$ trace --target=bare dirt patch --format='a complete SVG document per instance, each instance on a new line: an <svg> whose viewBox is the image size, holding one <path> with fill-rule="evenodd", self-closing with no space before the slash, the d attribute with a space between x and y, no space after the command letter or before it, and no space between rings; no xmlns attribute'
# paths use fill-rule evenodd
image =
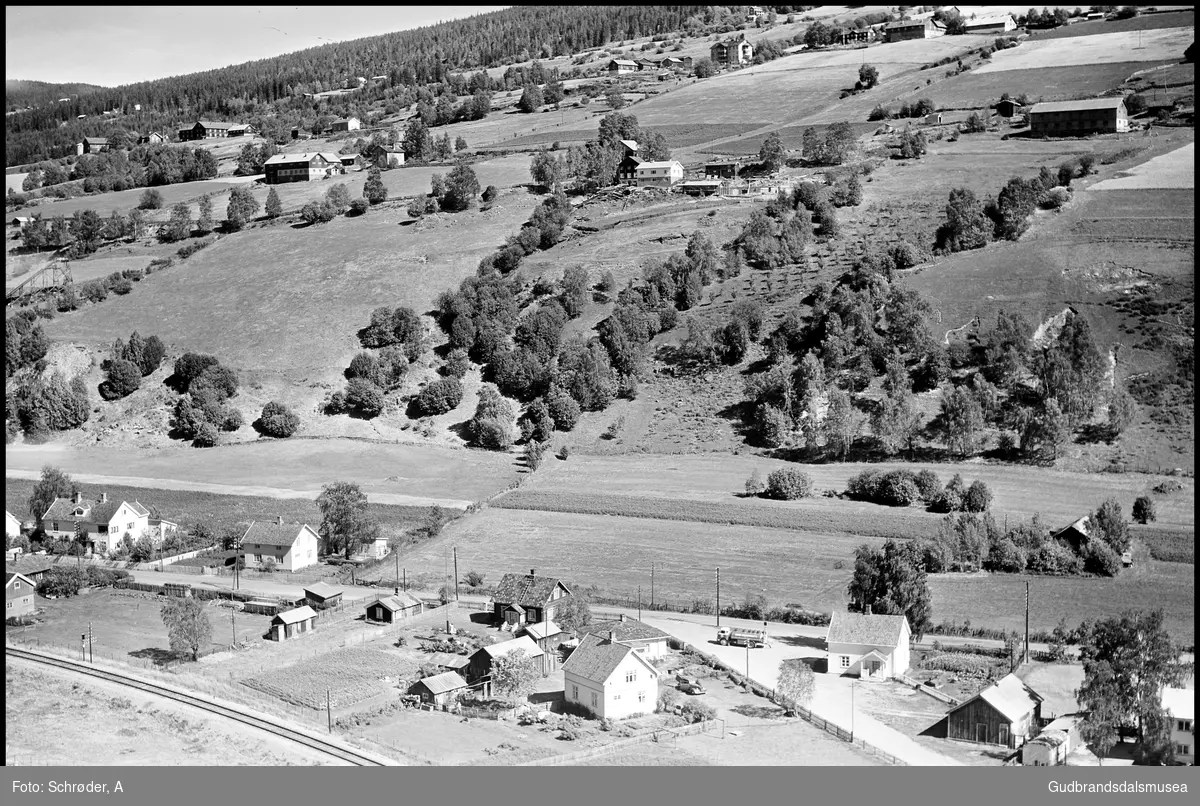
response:
<svg viewBox="0 0 1200 806"><path fill-rule="evenodd" d="M1141 164L1124 170L1116 177L1099 182L1091 186L1091 191L1110 190L1168 189L1194 188L1194 143L1189 143L1174 151L1155 157Z"/></svg>

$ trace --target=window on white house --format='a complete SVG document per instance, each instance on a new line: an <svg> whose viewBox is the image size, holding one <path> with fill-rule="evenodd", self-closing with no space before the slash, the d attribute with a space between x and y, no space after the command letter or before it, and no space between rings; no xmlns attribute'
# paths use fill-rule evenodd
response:
<svg viewBox="0 0 1200 806"><path fill-rule="evenodd" d="M1191 754L1191 746L1186 744L1178 744L1176 748L1176 755L1186 756Z"/></svg>
<svg viewBox="0 0 1200 806"><path fill-rule="evenodd" d="M572 701L579 701L579 690L577 685L572 685Z"/></svg>
<svg viewBox="0 0 1200 806"><path fill-rule="evenodd" d="M1178 720L1177 731L1184 732L1190 730L1191 726L1190 721L1184 720Z"/></svg>
<svg viewBox="0 0 1200 806"><path fill-rule="evenodd" d="M841 658L841 668L848 668L850 665L850 657L843 655Z"/></svg>
<svg viewBox="0 0 1200 806"><path fill-rule="evenodd" d="M644 703L645 701L645 693L646 692L642 691L638 693L638 699L639 703Z"/></svg>
<svg viewBox="0 0 1200 806"><path fill-rule="evenodd" d="M636 677L636 673L634 671L630 671L626 673L626 682L631 683L635 681Z"/></svg>
<svg viewBox="0 0 1200 806"><path fill-rule="evenodd" d="M593 692L591 696L592 707L594 708L598 707L599 702L599 698L597 692Z"/></svg>
<svg viewBox="0 0 1200 806"><path fill-rule="evenodd" d="M619 700L621 695L619 694L614 694L613 700Z"/></svg>
<svg viewBox="0 0 1200 806"><path fill-rule="evenodd" d="M15 587L16 589L20 589L21 588L21 584L19 580L15 582Z"/></svg>

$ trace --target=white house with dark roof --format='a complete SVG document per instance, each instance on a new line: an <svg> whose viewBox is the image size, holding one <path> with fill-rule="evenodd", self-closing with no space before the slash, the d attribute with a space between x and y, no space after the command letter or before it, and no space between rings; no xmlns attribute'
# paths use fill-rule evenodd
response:
<svg viewBox="0 0 1200 806"><path fill-rule="evenodd" d="M21 533L21 521L10 512L6 510L6 537L12 538L19 537Z"/></svg>
<svg viewBox="0 0 1200 806"><path fill-rule="evenodd" d="M866 680L884 680L905 672L909 666L909 646L911 631L905 616L833 612L827 640L828 648L828 673L839 675L854 675Z"/></svg>
<svg viewBox="0 0 1200 806"><path fill-rule="evenodd" d="M285 525L280 517L274 521L253 521L243 536L240 547L248 566L261 566L270 558L277 570L295 571L317 563L320 539L315 530L306 524L296 525Z"/></svg>
<svg viewBox="0 0 1200 806"><path fill-rule="evenodd" d="M565 696L566 701L580 704L601 718L620 719L639 714L653 713L657 705L659 673L652 663L633 647L617 640L613 633L603 636L591 634L585 636L563 665Z"/></svg>
<svg viewBox="0 0 1200 806"><path fill-rule="evenodd" d="M111 554L117 550L126 535L135 541L146 535L157 545L169 531L177 529L177 524L157 518L152 518L149 509L136 500L132 502L112 500L103 492L96 501L85 501L81 492L70 498L57 498L39 520L43 531L53 537L78 538L82 540L90 553L101 555Z"/></svg>
<svg viewBox="0 0 1200 806"><path fill-rule="evenodd" d="M650 187L669 188L684 178L684 167L678 160L666 160L664 161L648 161L639 163L635 169L635 179L637 187Z"/></svg>
<svg viewBox="0 0 1200 806"><path fill-rule="evenodd" d="M618 619L594 622L578 630L580 637L591 634L603 637L613 634L618 642L629 645L645 658L652 660L664 657L668 654L668 634L657 628L622 614Z"/></svg>

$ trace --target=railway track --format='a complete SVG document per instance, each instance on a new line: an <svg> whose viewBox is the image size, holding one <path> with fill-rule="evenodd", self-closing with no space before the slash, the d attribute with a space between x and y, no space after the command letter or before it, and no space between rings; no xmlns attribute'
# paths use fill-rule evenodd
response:
<svg viewBox="0 0 1200 806"><path fill-rule="evenodd" d="M72 671L156 695L201 709L209 713L242 723L358 766L387 766L386 762L373 755L326 741L312 735L276 724L268 720L151 682L127 676L117 672L12 646L6 644L6 657L19 659Z"/></svg>

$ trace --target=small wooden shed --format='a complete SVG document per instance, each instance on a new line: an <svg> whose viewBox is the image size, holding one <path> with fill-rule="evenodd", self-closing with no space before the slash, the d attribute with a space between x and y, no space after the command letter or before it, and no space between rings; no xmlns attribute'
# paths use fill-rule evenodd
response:
<svg viewBox="0 0 1200 806"><path fill-rule="evenodd" d="M343 591L324 582L318 582L304 589L306 600L322 608L334 607L340 603Z"/></svg>
<svg viewBox="0 0 1200 806"><path fill-rule="evenodd" d="M420 680L412 686L411 691L415 694L420 695L423 702L436 705L440 707L447 705L455 700L468 688L468 684L457 672L450 671Z"/></svg>
<svg viewBox="0 0 1200 806"><path fill-rule="evenodd" d="M421 613L423 609L423 602L407 592L400 592L394 595L381 598L370 603L366 609L366 620L384 623L391 623Z"/></svg>
<svg viewBox="0 0 1200 806"><path fill-rule="evenodd" d="M270 640L283 641L314 630L317 614L312 608L306 605L276 615L272 620L268 636Z"/></svg>

